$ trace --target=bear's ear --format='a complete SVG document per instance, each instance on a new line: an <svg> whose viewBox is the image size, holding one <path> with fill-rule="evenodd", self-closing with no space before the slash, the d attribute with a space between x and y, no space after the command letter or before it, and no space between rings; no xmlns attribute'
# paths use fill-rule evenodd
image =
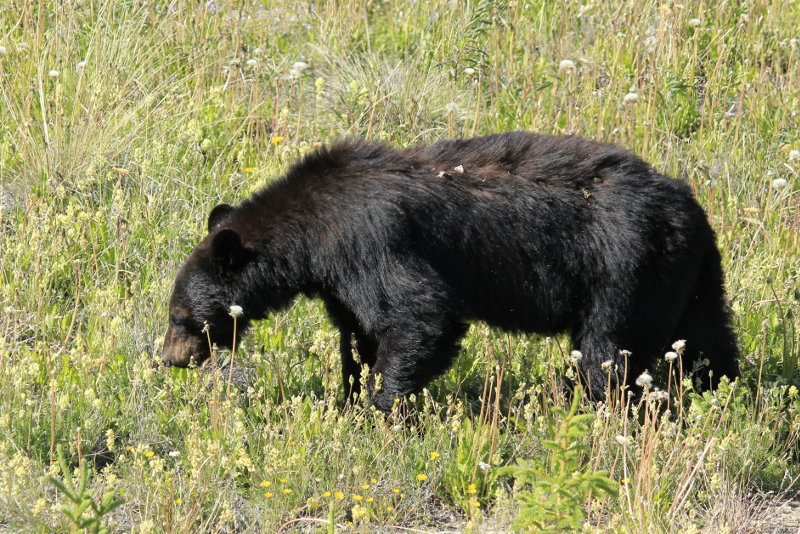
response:
<svg viewBox="0 0 800 534"><path fill-rule="evenodd" d="M242 242L240 235L234 229L221 229L212 239L211 244L211 256L213 260L222 270L226 270L239 267L245 262L248 256L248 251Z"/></svg>
<svg viewBox="0 0 800 534"><path fill-rule="evenodd" d="M230 205L225 203L221 203L213 208L209 215L208 222L208 232L211 233L230 213L234 208Z"/></svg>

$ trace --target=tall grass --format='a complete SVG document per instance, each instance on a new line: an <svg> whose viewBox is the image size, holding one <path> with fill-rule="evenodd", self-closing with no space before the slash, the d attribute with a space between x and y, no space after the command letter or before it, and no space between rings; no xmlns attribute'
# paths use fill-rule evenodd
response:
<svg viewBox="0 0 800 534"><path fill-rule="evenodd" d="M496 469L525 460L539 476L557 476L564 459L545 445L559 433L570 403L559 377L574 374L564 356L571 351L567 339L514 336L473 325L454 368L416 399L415 423L391 426L370 410L337 408L339 373L336 335L317 302L300 299L288 310L259 324L238 344L234 368L224 353L212 370L169 370L158 366L158 348L166 320L166 301L176 268L203 232L207 212L220 198L234 203L266 184L314 144L345 136L365 136L401 145L515 129L579 135L620 143L665 172L690 182L718 234L743 359L741 380L699 395L690 379L665 362L655 381L670 398L615 391L607 404L579 404L592 423L564 447L579 446L580 473L608 472L618 493L589 492L579 519L585 532L759 532L777 528L774 506L797 489L798 379L800 288L800 39L798 2L432 2L142 2L26 0L0 6L0 494L0 532L63 532L73 525L61 510L68 502L48 477L60 477L55 450L63 445L67 462L91 470L86 495L96 499L111 492L126 502L102 519L113 532L197 532L328 531L332 524L367 533L398 526L424 530L505 530L526 511L516 500L531 488Z"/></svg>

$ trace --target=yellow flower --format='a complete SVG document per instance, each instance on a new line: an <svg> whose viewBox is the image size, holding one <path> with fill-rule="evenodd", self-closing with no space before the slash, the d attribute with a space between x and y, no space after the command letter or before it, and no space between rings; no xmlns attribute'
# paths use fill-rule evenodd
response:
<svg viewBox="0 0 800 534"><path fill-rule="evenodd" d="M361 501L365 498L364 497L358 494L354 494L353 496L352 494L352 499L357 501Z"/></svg>
<svg viewBox="0 0 800 534"><path fill-rule="evenodd" d="M247 173L252 173L254 172L254 168L250 167L246 167L245 169L244 167L244 172Z"/></svg>
<svg viewBox="0 0 800 534"><path fill-rule="evenodd" d="M387 512L391 512L393 511L393 507L391 506L387 506L386 509Z"/></svg>
<svg viewBox="0 0 800 534"><path fill-rule="evenodd" d="M144 452L144 454L147 458L149 458L153 457L155 453L152 451L148 451Z"/></svg>
<svg viewBox="0 0 800 534"><path fill-rule="evenodd" d="M126 176L124 175L129 175L130 173L131 172L126 169L122 168L112 167L112 170L120 174L121 175Z"/></svg>
<svg viewBox="0 0 800 534"><path fill-rule="evenodd" d="M475 508L480 508L481 506L480 502L476 501L472 501L469 505Z"/></svg>
<svg viewBox="0 0 800 534"><path fill-rule="evenodd" d="M363 490L366 490L370 488L370 485L368 484L364 484L359 487Z"/></svg>
<svg viewBox="0 0 800 534"><path fill-rule="evenodd" d="M289 494L293 492L293 490L289 488L285 488L281 491L285 494Z"/></svg>
<svg viewBox="0 0 800 534"><path fill-rule="evenodd" d="M335 498L340 500L344 498L344 494L342 492L338 491L334 493L334 496Z"/></svg>
<svg viewBox="0 0 800 534"><path fill-rule="evenodd" d="M398 494L402 491L398 488L393 488L392 491L393 493Z"/></svg>
<svg viewBox="0 0 800 534"><path fill-rule="evenodd" d="M269 498L273 497L273 493L271 492L265 492L264 495L265 498Z"/></svg>
<svg viewBox="0 0 800 534"><path fill-rule="evenodd" d="M366 497L366 502L370 503L374 501L374 498L372 497L368 497L367 499Z"/></svg>
<svg viewBox="0 0 800 534"><path fill-rule="evenodd" d="M420 481L424 481L428 478L426 474L422 473L416 475L416 479Z"/></svg>
<svg viewBox="0 0 800 534"><path fill-rule="evenodd" d="M261 487L268 488L271 484L271 482L269 481L262 481L260 484Z"/></svg>
<svg viewBox="0 0 800 534"><path fill-rule="evenodd" d="M322 495L322 497L326 497L326 498L331 496L331 492L329 491L325 491Z"/></svg>
<svg viewBox="0 0 800 534"><path fill-rule="evenodd" d="M271 138L270 142L273 144L277 144L283 141L284 141L285 137L281 136L275 136Z"/></svg>
<svg viewBox="0 0 800 534"><path fill-rule="evenodd" d="M476 484L469 484L466 491L467 494L475 494L477 493Z"/></svg>
<svg viewBox="0 0 800 534"><path fill-rule="evenodd" d="M182 499L180 498L174 500L175 504L180 504L182 503Z"/></svg>
<svg viewBox="0 0 800 534"><path fill-rule="evenodd" d="M284 483L286 482L286 478L281 478L279 479L280 483Z"/></svg>
<svg viewBox="0 0 800 534"><path fill-rule="evenodd" d="M440 458L440 453L434 451L430 453L430 459L431 461L435 461L439 456Z"/></svg>
<svg viewBox="0 0 800 534"><path fill-rule="evenodd" d="M379 481L375 478L371 478L370 481L371 484L375 484Z"/></svg>

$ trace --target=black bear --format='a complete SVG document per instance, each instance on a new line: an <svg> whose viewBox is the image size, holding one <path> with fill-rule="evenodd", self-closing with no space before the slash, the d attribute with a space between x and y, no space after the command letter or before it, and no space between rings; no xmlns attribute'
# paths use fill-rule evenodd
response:
<svg viewBox="0 0 800 534"><path fill-rule="evenodd" d="M389 412L395 399L419 391L429 380L449 368L470 320L478 320L511 331L553 334L566 331L583 356L578 365L594 398L602 398L608 379L608 361L619 364L611 380L618 381L623 365L622 349L629 351L628 378L633 380L677 339L687 340L684 366L702 357L709 360L713 378L737 376L737 348L726 307L720 256L706 216L686 184L658 173L645 162L618 147L577 138L513 132L471 139L443 141L396 151L384 145L349 140L318 150L293 165L285 175L236 207L220 204L209 213L208 233L184 263L174 283L162 360L168 365L183 366L209 357L209 341L230 347L233 332L232 305L241 307L238 328L288 305L299 292L322 299L340 335L345 395L358 394L360 369L352 350L371 369L369 399L380 411Z"/></svg>

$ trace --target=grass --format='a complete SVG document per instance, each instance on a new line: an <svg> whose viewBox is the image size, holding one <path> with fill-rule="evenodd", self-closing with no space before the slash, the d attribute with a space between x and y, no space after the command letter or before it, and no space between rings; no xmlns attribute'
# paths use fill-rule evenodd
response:
<svg viewBox="0 0 800 534"><path fill-rule="evenodd" d="M584 532L760 532L774 527L774 505L797 490L800 415L797 316L800 311L800 159L800 61L797 2L506 2L148 2L26 0L0 7L0 491L0 531L57 533L76 528L61 508L77 506L50 479L66 480L57 461L59 445L76 481L89 473L82 495L98 503L110 493L126 502L101 519L110 531L153 532L381 531L503 530L544 517L550 526L569 515ZM570 403L558 380L571 372L567 339L514 336L473 325L454 368L413 401L419 411L414 425L389 426L370 410L337 408L339 373L336 335L317 302L300 299L289 310L257 325L238 347L232 374L222 353L216 371L163 369L157 363L170 285L179 264L204 232L206 215L219 200L238 201L264 185L315 144L346 136L365 136L401 145L512 129L579 135L616 142L691 184L718 234L742 355L743 378L714 392L695 394L689 375L653 373L670 400L615 391L606 405L580 401L581 432L567 433ZM562 500L548 492L539 508L525 497L588 479L606 471L615 491L603 492L589 483ZM550 478L548 484L525 483L524 472ZM515 478L500 467L522 465Z"/></svg>

